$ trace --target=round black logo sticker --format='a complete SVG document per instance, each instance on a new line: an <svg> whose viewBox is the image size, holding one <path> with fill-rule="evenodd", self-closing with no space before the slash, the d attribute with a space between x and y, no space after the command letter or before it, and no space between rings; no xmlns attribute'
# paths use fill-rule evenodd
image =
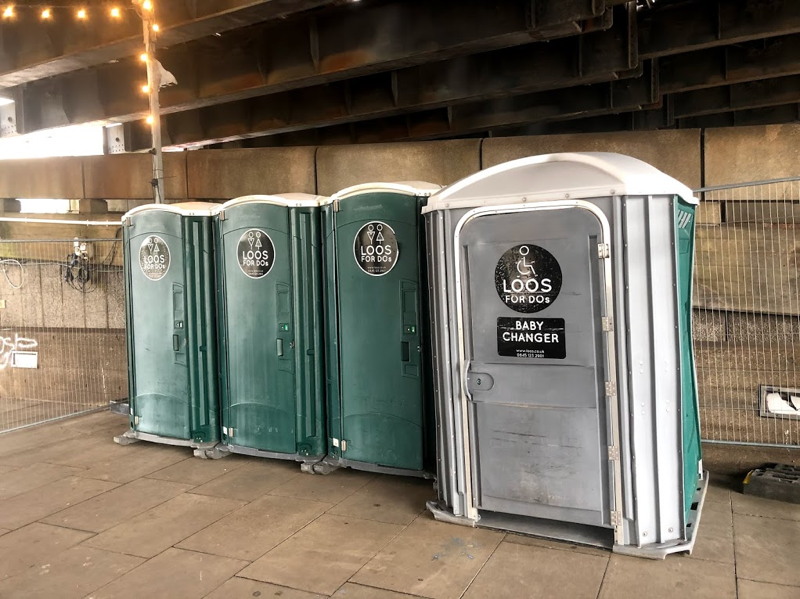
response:
<svg viewBox="0 0 800 599"><path fill-rule="evenodd" d="M355 236L354 245L354 255L357 265L366 273L373 276L382 276L392 270L399 257L399 249L394 231L388 224L378 221L373 221L363 226Z"/></svg>
<svg viewBox="0 0 800 599"><path fill-rule="evenodd" d="M562 274L560 266L554 256L543 248L530 244L522 244L507 250L498 261L495 272L495 284L500 299L510 308L518 312L531 313L545 309L553 303L559 294L562 284Z"/></svg>
<svg viewBox="0 0 800 599"><path fill-rule="evenodd" d="M159 280L164 277L169 269L170 263L170 254L169 249L165 241L160 237L156 235L152 235L145 238L140 248L139 255L139 265L144 275L148 278L155 281Z"/></svg>
<svg viewBox="0 0 800 599"><path fill-rule="evenodd" d="M241 236L237 246L237 259L242 272L247 276L254 279L260 279L268 274L274 263L274 246L270 237L264 231L257 229L250 229Z"/></svg>

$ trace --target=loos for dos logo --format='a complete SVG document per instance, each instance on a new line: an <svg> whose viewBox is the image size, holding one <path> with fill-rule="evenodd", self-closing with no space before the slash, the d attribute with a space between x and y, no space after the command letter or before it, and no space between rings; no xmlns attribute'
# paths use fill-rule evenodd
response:
<svg viewBox="0 0 800 599"><path fill-rule="evenodd" d="M559 295L562 283L562 274L559 263L552 254L543 248L532 244L520 244L506 251L498 261L495 271L495 284L499 297L509 308L522 313L533 313L547 308Z"/></svg>
<svg viewBox="0 0 800 599"><path fill-rule="evenodd" d="M139 266L144 275L151 280L155 281L164 277L169 269L170 263L170 254L169 249L164 239L156 235L152 235L145 238L140 247L139 256Z"/></svg>

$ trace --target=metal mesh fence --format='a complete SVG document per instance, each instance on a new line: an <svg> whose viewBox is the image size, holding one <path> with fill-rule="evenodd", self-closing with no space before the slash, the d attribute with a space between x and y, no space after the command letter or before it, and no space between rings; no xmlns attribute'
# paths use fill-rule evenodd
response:
<svg viewBox="0 0 800 599"><path fill-rule="evenodd" d="M0 240L0 432L106 407L110 401L127 396L127 377L124 298L121 239L43 240Z"/></svg>
<svg viewBox="0 0 800 599"><path fill-rule="evenodd" d="M800 298L798 283L798 253L800 249L800 177L703 189L698 218L693 306L695 345L703 438L708 441L763 445L800 446Z"/></svg>

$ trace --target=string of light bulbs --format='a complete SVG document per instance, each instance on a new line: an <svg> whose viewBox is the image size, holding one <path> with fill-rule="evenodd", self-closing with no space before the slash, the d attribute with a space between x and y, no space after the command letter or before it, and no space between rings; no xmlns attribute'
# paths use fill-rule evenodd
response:
<svg viewBox="0 0 800 599"><path fill-rule="evenodd" d="M8 3L0 5L0 18L4 21L14 21L21 13L26 12L37 14L40 22L54 22L57 12L71 11L76 21L83 22L89 21L91 16L98 12L103 13L113 21L122 21L126 10L135 10L138 5L144 13L153 12L153 0L133 0L134 6L123 6L119 4L112 4L106 3L102 6L89 7L76 4L57 4L49 3L21 4ZM154 22L151 26L154 32L159 32L159 26Z"/></svg>

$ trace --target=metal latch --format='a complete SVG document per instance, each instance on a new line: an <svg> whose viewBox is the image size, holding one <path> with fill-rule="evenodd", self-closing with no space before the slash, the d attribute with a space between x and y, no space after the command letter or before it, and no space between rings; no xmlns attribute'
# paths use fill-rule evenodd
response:
<svg viewBox="0 0 800 599"><path fill-rule="evenodd" d="M602 330L605 332L614 332L614 324L613 317L602 317Z"/></svg>
<svg viewBox="0 0 800 599"><path fill-rule="evenodd" d="M616 397L617 393L617 387L615 381L605 381L605 395L608 397Z"/></svg>
<svg viewBox="0 0 800 599"><path fill-rule="evenodd" d="M605 243L599 243L598 246L598 259L606 259L610 257L610 248L609 244Z"/></svg>

